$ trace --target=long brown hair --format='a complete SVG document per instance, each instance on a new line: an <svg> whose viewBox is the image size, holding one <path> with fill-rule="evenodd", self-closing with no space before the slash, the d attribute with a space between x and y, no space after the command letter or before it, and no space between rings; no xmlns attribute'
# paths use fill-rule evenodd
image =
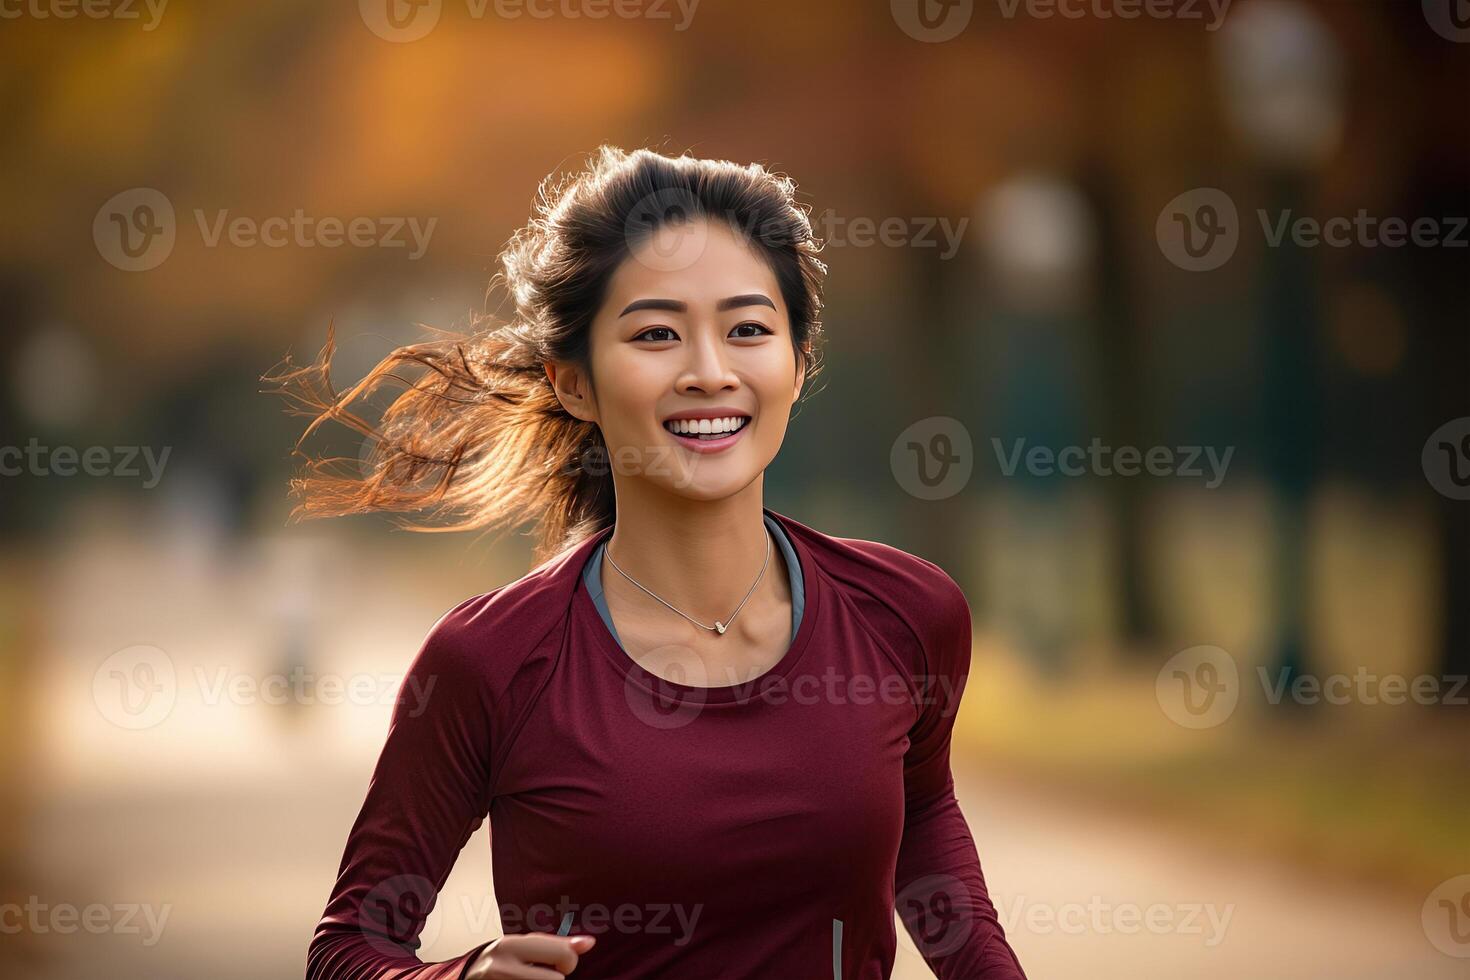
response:
<svg viewBox="0 0 1470 980"><path fill-rule="evenodd" d="M333 329L312 365L293 369L288 355L277 371L262 378L288 399L288 411L313 418L293 450L306 460L304 472L290 481L297 519L382 511L409 530L438 531L508 528L533 519L538 523L537 561L544 561L614 522L613 482L600 429L564 411L543 369L550 359L588 366L590 327L613 273L629 253L663 224L703 217L722 220L757 248L774 272L790 317L793 344L810 382L820 367L822 282L826 272L805 206L796 203L794 181L765 167L602 145L582 172L558 179L549 175L538 189L533 218L506 243L491 288L502 285L515 306L509 323L475 314L466 332L435 331L436 338L395 349L353 387L339 395L330 383ZM303 441L330 419L356 430L370 443L364 459L314 458L301 451ZM390 381L404 387L374 426L349 407Z"/></svg>

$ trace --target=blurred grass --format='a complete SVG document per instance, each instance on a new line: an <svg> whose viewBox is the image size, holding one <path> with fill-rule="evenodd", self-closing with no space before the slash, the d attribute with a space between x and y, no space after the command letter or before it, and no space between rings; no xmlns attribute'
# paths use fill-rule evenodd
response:
<svg viewBox="0 0 1470 980"><path fill-rule="evenodd" d="M1190 730L1171 723L1156 702L1153 670L1045 679L984 637L977 639L974 663L955 737L955 750L996 776L1086 805L1126 810L1168 832L1223 851L1267 857L1331 876L1422 893L1470 866L1470 713L1463 709L1410 706L1328 706L1311 709L1254 709L1245 699L1230 720L1214 729Z"/></svg>

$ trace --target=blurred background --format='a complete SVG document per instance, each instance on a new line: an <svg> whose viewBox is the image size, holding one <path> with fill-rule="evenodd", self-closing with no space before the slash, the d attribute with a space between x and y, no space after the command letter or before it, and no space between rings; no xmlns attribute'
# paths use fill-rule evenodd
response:
<svg viewBox="0 0 1470 980"><path fill-rule="evenodd" d="M397 346L500 305L485 289L502 243L528 218L536 185L605 142L764 164L795 177L828 249L827 367L766 478L767 505L830 534L882 540L940 563L967 591L976 627L974 662L954 745L957 783L1001 917L1030 977L1464 978L1470 949L1470 331L1470 7L1462 0L999 0L800 3L386 0L108 3L10 0L0 6L0 182L9 189L0 225L0 977L299 977L406 665L439 614L528 570L530 538L408 534L377 518L289 523L290 450L302 427L259 382L287 354L308 362L335 324L339 390ZM446 959L496 933L485 827L467 844L426 934L425 959ZM901 927L897 979L931 976ZM352 457L357 437L341 430L312 446Z"/></svg>

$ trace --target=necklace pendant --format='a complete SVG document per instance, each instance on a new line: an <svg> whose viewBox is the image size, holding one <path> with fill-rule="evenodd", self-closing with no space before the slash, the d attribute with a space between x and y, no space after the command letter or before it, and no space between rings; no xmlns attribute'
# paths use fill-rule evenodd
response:
<svg viewBox="0 0 1470 980"><path fill-rule="evenodd" d="M717 620L715 626L717 633L722 634L726 631L726 625L721 622Z"/></svg>

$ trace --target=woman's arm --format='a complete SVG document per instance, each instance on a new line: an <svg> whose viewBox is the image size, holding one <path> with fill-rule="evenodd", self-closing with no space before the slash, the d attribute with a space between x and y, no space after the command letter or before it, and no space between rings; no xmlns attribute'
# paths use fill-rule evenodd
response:
<svg viewBox="0 0 1470 980"><path fill-rule="evenodd" d="M446 962L426 964L416 956L421 931L460 850L488 813L491 778L490 687L478 661L488 653L469 642L456 617L464 603L441 619L429 633L402 683L389 730L362 807L348 837L337 880L308 950L306 979L316 980L460 980L487 943Z"/></svg>
<svg viewBox="0 0 1470 980"><path fill-rule="evenodd" d="M931 598L936 607L918 619L926 663L919 683L920 715L910 734L910 745L905 757L905 825L895 875L896 908L915 944L939 980L1027 980L1006 937L988 893L973 839L955 796L950 761L951 732L969 669L971 649L971 615L963 593L948 575L931 565L940 580Z"/></svg>

